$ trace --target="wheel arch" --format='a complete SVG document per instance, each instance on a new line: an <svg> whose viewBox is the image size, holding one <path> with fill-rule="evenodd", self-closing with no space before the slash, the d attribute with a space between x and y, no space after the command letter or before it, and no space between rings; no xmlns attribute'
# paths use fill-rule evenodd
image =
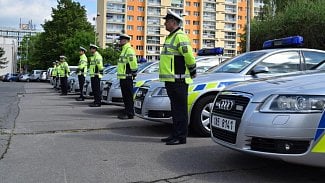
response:
<svg viewBox="0 0 325 183"><path fill-rule="evenodd" d="M198 102L199 101L203 98L211 95L215 95L215 96L221 91L212 90L214 91L211 91L204 93L201 95L199 95L199 96L190 107L189 113L189 117L188 121L189 125L190 125L192 121L190 120L193 118L193 114L192 112L193 110L196 106Z"/></svg>

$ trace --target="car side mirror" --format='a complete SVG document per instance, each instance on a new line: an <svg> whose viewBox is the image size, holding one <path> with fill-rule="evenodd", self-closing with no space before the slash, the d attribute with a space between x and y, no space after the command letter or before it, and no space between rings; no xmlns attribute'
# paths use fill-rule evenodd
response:
<svg viewBox="0 0 325 183"><path fill-rule="evenodd" d="M256 68L255 66L251 72L251 75L255 76L256 74L265 73L269 72L269 68L265 66L256 66Z"/></svg>

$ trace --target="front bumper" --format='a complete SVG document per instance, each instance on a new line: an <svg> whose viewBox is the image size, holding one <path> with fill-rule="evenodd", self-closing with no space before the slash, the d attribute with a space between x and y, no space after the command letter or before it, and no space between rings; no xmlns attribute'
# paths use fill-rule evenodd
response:
<svg viewBox="0 0 325 183"><path fill-rule="evenodd" d="M146 94L145 97L135 97L134 106L135 111L135 115L141 118L146 119L152 121L154 121L166 123L172 123L171 111L169 98L168 97L158 96L152 96L152 92L147 92L146 90ZM139 88L140 91L144 88Z"/></svg>
<svg viewBox="0 0 325 183"><path fill-rule="evenodd" d="M262 113L258 111L260 103L248 103L248 104L242 116L238 118L226 114L214 111L210 119L211 131L211 136L214 142L229 148L240 151L268 158L280 159L289 162L315 166L325 167L325 153L313 153L312 149L315 144L314 137L320 120L321 114L319 113L297 114L280 113ZM235 131L231 131L227 129L226 124L228 119L235 120ZM222 125L217 124L218 119L212 116L221 116ZM216 121L214 123L212 118Z"/></svg>

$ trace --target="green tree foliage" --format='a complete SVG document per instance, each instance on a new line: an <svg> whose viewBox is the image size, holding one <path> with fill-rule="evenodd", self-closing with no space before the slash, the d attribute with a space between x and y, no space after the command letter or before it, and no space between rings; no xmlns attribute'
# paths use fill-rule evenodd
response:
<svg viewBox="0 0 325 183"><path fill-rule="evenodd" d="M6 68L7 66L6 65L8 62L6 57L3 57L5 53L4 49L1 47L0 48L0 69Z"/></svg>
<svg viewBox="0 0 325 183"><path fill-rule="evenodd" d="M264 20L253 20L251 24L251 50L257 50L262 48L263 42L267 40L290 36L299 35L304 37L304 47L309 48L321 49L325 50L325 31L325 0L292 0L290 1L286 1L286 6L282 8L276 8L282 10L276 12L275 16L269 16ZM241 47L245 49L245 41L246 40L242 39L243 41Z"/></svg>

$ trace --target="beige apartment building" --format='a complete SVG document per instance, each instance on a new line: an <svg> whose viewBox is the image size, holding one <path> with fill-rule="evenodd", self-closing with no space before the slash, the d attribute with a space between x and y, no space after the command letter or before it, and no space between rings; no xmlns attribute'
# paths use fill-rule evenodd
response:
<svg viewBox="0 0 325 183"><path fill-rule="evenodd" d="M167 9L170 9L184 17L183 26L183 30L188 34L192 41L192 46L195 52L203 48L224 47L224 56L234 56L241 52L239 47L240 35L244 33L244 29L246 24L247 4L247 0L97 0L97 6L98 14L96 22L98 37L98 41L101 47L106 47L107 45L116 43L119 34L123 31L132 37L131 43L136 50L137 58L143 57L151 61L159 60L160 49L168 32L165 30L163 17L167 14ZM251 18L258 14L262 5L262 0L251 0Z"/></svg>

